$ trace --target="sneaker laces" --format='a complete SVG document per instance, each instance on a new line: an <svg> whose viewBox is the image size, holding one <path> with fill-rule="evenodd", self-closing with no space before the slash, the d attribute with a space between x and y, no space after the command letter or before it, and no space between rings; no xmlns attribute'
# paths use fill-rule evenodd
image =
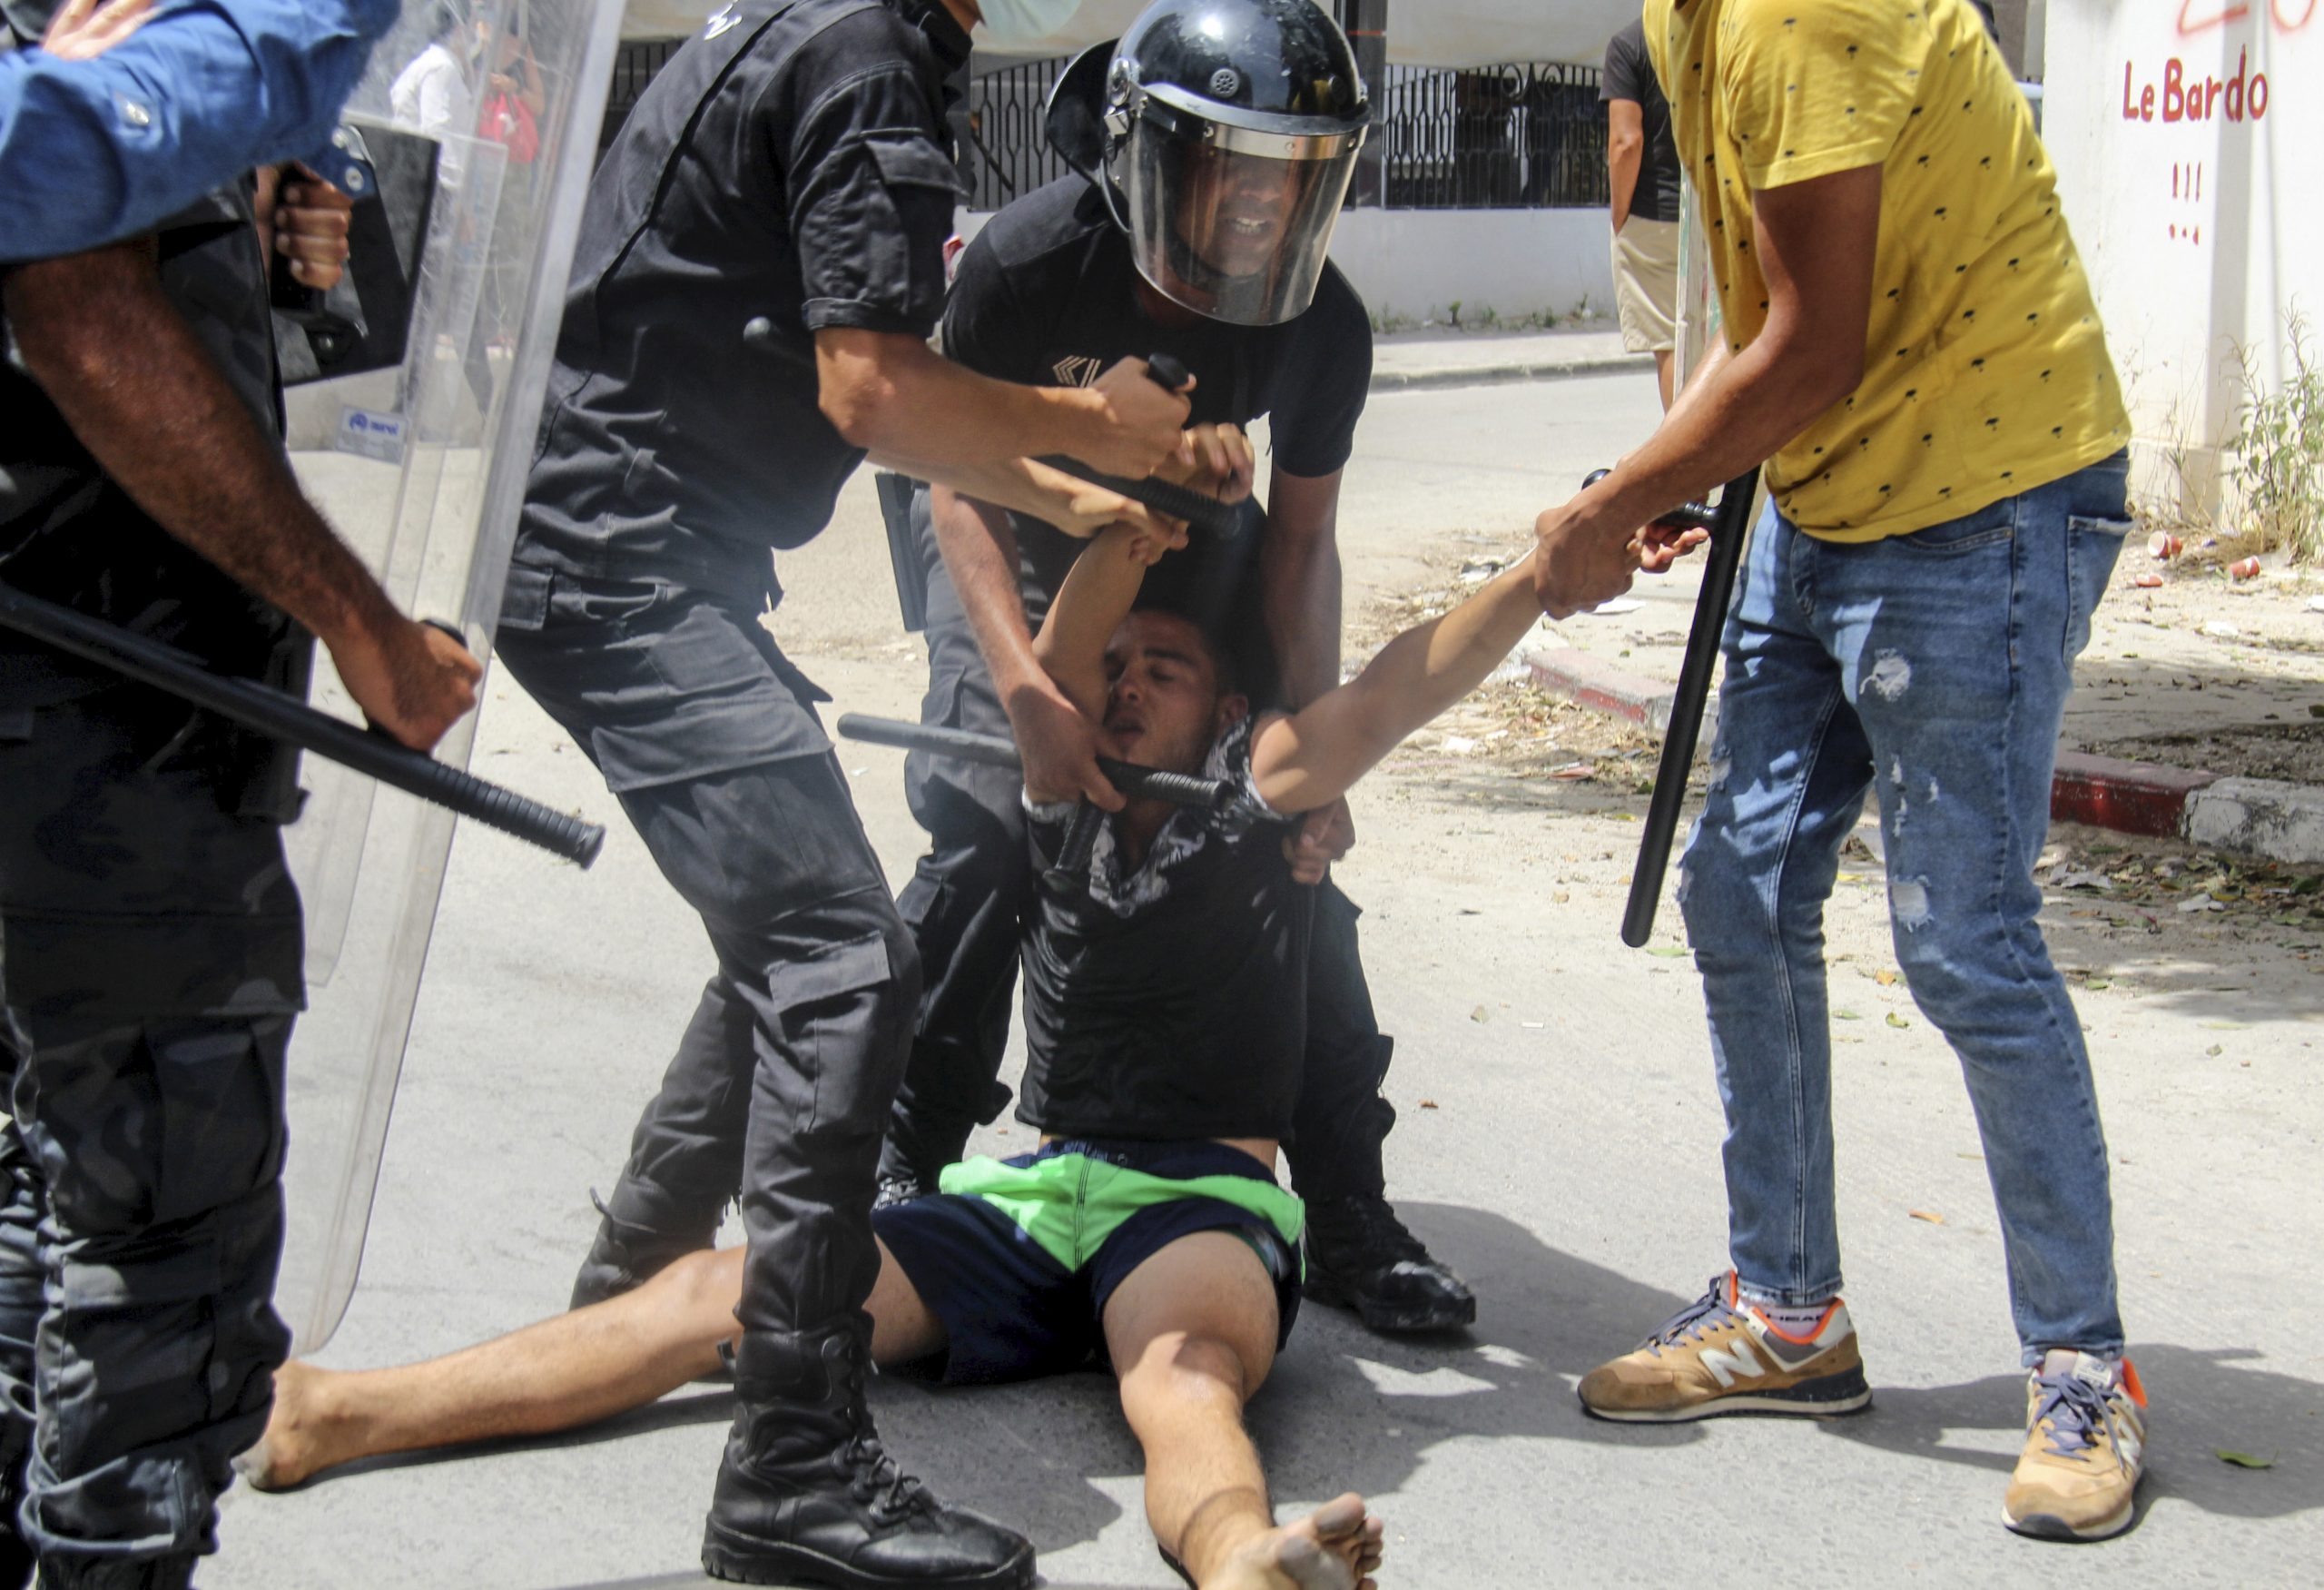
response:
<svg viewBox="0 0 2324 1590"><path fill-rule="evenodd" d="M2034 1377L2042 1394L2033 1417L2036 1427L2047 1419L2050 1427L2049 1455L2074 1459L2099 1445L2098 1432L2102 1429L2110 1447L2119 1445L2119 1430L2108 1391L2070 1373Z"/></svg>
<svg viewBox="0 0 2324 1590"><path fill-rule="evenodd" d="M1641 1344L1641 1348L1659 1358L1664 1347L1678 1347L1741 1318L1725 1299L1727 1277L1723 1274L1714 1277L1706 1294L1663 1322Z"/></svg>

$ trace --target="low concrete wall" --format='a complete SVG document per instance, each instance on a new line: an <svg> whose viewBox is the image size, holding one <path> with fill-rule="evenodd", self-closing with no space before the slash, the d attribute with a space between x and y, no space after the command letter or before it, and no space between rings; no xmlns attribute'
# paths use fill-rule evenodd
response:
<svg viewBox="0 0 2324 1590"><path fill-rule="evenodd" d="M1463 323L1475 323L1488 309L1504 321L1532 315L1562 316L1585 306L1594 312L1611 312L1613 294L1608 222L1604 212L1593 209L1446 211L1351 210L1343 214L1334 234L1332 255L1377 319L1443 321L1457 300Z"/></svg>
<svg viewBox="0 0 2324 1590"><path fill-rule="evenodd" d="M1477 324L1488 310L1503 321L1568 314L1579 308L1610 315L1613 289L1606 215L1594 209L1419 211L1353 209L1343 213L1334 233L1332 255L1377 320L1408 323L1447 320L1456 301L1464 324ZM959 219L961 236L972 238L990 215L965 212Z"/></svg>

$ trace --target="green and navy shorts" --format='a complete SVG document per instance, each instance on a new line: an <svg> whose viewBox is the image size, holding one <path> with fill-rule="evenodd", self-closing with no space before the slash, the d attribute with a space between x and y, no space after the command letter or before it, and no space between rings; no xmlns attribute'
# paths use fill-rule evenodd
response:
<svg viewBox="0 0 2324 1590"><path fill-rule="evenodd" d="M950 1338L942 1378L952 1384L1009 1381L1068 1371L1105 1357L1102 1314L1114 1291L1143 1261L1178 1239L1205 1230L1229 1230L1249 1243L1274 1279L1278 1312L1278 1346L1287 1339L1298 1307L1303 1206L1256 1159L1219 1143L1069 1140L1006 1160L973 1157L943 1171L940 1193L874 1211L875 1230Z"/></svg>

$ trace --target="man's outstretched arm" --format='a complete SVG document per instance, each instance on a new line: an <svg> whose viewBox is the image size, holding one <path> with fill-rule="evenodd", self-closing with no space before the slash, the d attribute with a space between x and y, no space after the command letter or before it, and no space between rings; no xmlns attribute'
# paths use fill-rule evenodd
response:
<svg viewBox="0 0 2324 1590"><path fill-rule="evenodd" d="M23 266L5 278L5 312L22 360L92 455L156 523L246 588L281 607L325 643L349 691L370 718L408 746L425 750L473 706L480 666L458 641L399 612L369 570L306 500L281 452L233 391L162 288L150 240L139 240L75 256Z"/></svg>
<svg viewBox="0 0 2324 1590"><path fill-rule="evenodd" d="M1559 618L1620 593L1638 568L1657 573L1669 565L1669 548L1637 538L1640 526L1762 463L1857 386L1863 376L1882 187L1881 167L1868 165L1754 193L1755 240L1770 297L1768 318L1758 335L1690 385L1651 437L1601 479L1537 519L1536 578L1542 609Z"/></svg>
<svg viewBox="0 0 2324 1590"><path fill-rule="evenodd" d="M1397 744L1477 686L1507 657L1541 614L1533 591L1533 555L1529 553L1452 611L1403 632L1381 649L1356 677L1287 717L1271 718L1262 725L1253 745L1252 766L1258 793L1276 811L1305 812L1334 801Z"/></svg>

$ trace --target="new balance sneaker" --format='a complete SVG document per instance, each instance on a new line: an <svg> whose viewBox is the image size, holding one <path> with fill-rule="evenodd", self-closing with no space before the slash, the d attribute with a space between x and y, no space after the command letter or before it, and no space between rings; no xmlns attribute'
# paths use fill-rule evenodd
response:
<svg viewBox="0 0 2324 1590"><path fill-rule="evenodd" d="M1640 1422L1676 1422L1741 1413L1826 1417L1858 1412L1871 1403L1856 1338L1845 1305L1835 1299L1811 1331L1804 1335L1785 1332L1738 1296L1735 1273L1715 1277L1705 1296L1665 1322L1635 1350L1599 1367L1582 1378L1576 1389L1586 1412L1604 1419Z"/></svg>
<svg viewBox="0 0 2324 1590"><path fill-rule="evenodd" d="M2135 1491L2142 1471L2148 1402L2134 1368L2128 1359L2109 1360L2080 1352L2056 1374L2036 1370L2028 1380L2028 1437L2005 1496L2004 1521L2008 1529L2031 1537L2090 1542L2125 1531L2133 1521Z"/></svg>

